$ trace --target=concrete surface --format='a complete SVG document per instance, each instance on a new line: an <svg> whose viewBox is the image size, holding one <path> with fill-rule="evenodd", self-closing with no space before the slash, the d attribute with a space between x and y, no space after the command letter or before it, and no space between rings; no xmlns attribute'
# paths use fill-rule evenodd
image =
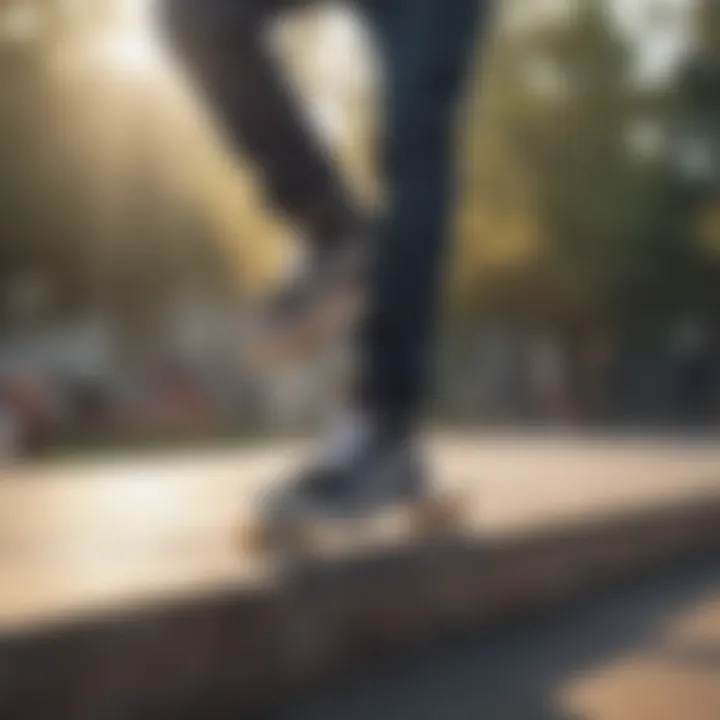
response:
<svg viewBox="0 0 720 720"><path fill-rule="evenodd" d="M720 450L714 442L682 439L583 438L568 436L524 437L497 435L435 437L429 447L440 485L463 499L467 523L454 535L422 543L393 527L379 538L332 545L329 554L289 573L238 549L238 528L253 515L254 499L293 469L307 450L299 446L97 460L5 469L0 484L0 713L2 720L167 720L235 718L266 710L308 688L338 680L362 666L387 660L414 646L554 609L654 568L720 548Z"/></svg>
<svg viewBox="0 0 720 720"><path fill-rule="evenodd" d="M254 450L194 453L42 464L0 472L0 578L4 591L0 601L0 630L30 626L39 621L93 612L129 603L257 583L265 569L238 547L237 530L253 516L253 503L269 486L289 476L307 451L300 446L271 446ZM559 527L568 522L705 495L720 495L720 442L662 438L654 440L544 436L483 435L435 438L429 454L440 483L462 498L468 521L465 531L469 536L500 537L529 531L533 527Z"/></svg>
<svg viewBox="0 0 720 720"><path fill-rule="evenodd" d="M277 715L277 720L555 720L717 720L720 716L720 558L717 554L602 595L574 608L538 621L527 622L492 633L474 634L441 649L391 662L343 682L340 686L297 701Z"/></svg>

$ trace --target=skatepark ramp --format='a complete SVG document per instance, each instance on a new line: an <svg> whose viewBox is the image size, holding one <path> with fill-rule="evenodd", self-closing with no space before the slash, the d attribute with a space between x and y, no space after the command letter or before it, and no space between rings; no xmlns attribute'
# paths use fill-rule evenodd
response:
<svg viewBox="0 0 720 720"><path fill-rule="evenodd" d="M351 669L453 635L546 611L660 566L720 548L720 454L711 444L685 445L635 443L442 438L434 446L442 476L467 496L468 526L441 535L406 537L286 564L244 554L233 544L238 522L228 498L242 499L255 478L259 486L285 462L294 462L298 449L137 462L75 464L17 471L0 483L1 514L0 553L0 719L5 720L46 720L236 718L267 711L299 691L339 677ZM465 471L482 469L486 478L471 486Z"/></svg>

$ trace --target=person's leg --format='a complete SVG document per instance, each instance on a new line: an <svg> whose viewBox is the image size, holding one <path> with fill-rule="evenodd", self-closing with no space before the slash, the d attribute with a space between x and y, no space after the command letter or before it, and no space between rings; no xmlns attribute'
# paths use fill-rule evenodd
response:
<svg viewBox="0 0 720 720"><path fill-rule="evenodd" d="M232 141L253 164L271 201L290 221L299 225L310 241L318 245L329 243L353 230L356 222L355 209L327 151L304 119L297 102L266 46L267 23L278 13L311 4L314 0L163 0L162 20L170 43L199 90L219 117Z"/></svg>
<svg viewBox="0 0 720 720"><path fill-rule="evenodd" d="M387 205L379 227L377 250L370 287L370 302L361 340L364 373L360 389L360 402L385 423L388 433L404 436L414 423L423 400L435 320L452 197L456 110L465 88L475 42L489 13L491 0L368 0L384 58L386 71L386 129L382 154L387 186Z"/></svg>
<svg viewBox="0 0 720 720"><path fill-rule="evenodd" d="M289 491L270 499L270 516L280 520L313 518L326 512L342 513L344 509L371 509L398 502L412 502L426 498L427 488L411 433L422 400L442 265L442 254L451 200L455 110L463 88L478 27L478 9L485 10L487 3L483 0L357 0L367 10L385 61L386 127L382 153L387 184L386 204L379 225L369 290L370 304L360 343L362 372L357 395L350 398L348 413L336 425L323 455L303 473Z"/></svg>

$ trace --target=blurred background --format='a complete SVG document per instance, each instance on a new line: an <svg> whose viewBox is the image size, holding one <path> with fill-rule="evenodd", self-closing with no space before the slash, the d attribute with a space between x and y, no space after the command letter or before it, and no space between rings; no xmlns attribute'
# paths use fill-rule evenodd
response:
<svg viewBox="0 0 720 720"><path fill-rule="evenodd" d="M458 131L461 189L453 231L457 237L447 281L446 320L438 356L435 419L447 424L490 424L720 428L720 8L715 0L503 0L496 27L471 82L471 98ZM19 456L91 448L299 433L315 427L331 399L323 357L283 371L259 373L243 366L238 349L258 298L270 285L295 234L263 202L249 169L229 153L225 139L169 61L153 19L153 0L1 0L0 22L0 454ZM273 31L273 40L318 127L335 146L359 196L372 200L377 188L373 158L378 79L368 35L351 12L333 6L290 14Z"/></svg>

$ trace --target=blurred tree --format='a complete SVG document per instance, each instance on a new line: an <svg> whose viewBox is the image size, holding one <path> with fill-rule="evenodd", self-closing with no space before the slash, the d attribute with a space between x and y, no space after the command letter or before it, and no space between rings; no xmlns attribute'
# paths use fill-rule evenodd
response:
<svg viewBox="0 0 720 720"><path fill-rule="evenodd" d="M505 3L495 37L473 88L479 98L471 104L461 155L464 187L458 219L459 247L450 285L451 336L462 354L475 345L478 327L492 325L552 336L565 350L570 387L577 406L591 413L608 359L638 352L654 359L643 367L648 372L661 361L658 351L676 319L689 311L706 312L720 288L717 274L688 231L699 224L677 167L678 126L702 115L704 127L718 128L717 118L706 109L718 101L717 84L707 79L691 101L686 70L661 82L647 82L639 72L639 43L619 27L613 4L599 0L557 6L558 13L543 12L519 1ZM717 37L707 14L716 12L716 4L697 0L705 36ZM701 225L705 239L711 234L714 203L704 201ZM703 112L689 109L700 102Z"/></svg>
<svg viewBox="0 0 720 720"><path fill-rule="evenodd" d="M120 34L117 1L67 2L56 0L16 0L0 7L0 185L0 328L28 323L28 316L16 317L16 297L30 280L44 287L44 305L35 309L39 320L98 311L115 317L130 334L141 325L145 334L162 322L163 306L177 295L202 288L210 294L232 293L246 283L247 274L235 235L243 209L235 194L233 220L228 220L228 193L207 192L221 183L230 186L206 127L189 108L186 98L159 65L136 69L122 54L110 55L120 41L140 41Z"/></svg>
<svg viewBox="0 0 720 720"><path fill-rule="evenodd" d="M482 95L471 123L465 169L467 182L460 217L461 252L458 304L471 314L480 309L509 315L524 322L562 325L606 322L619 310L618 301L648 258L649 223L656 208L669 103L657 91L632 83L633 49L615 25L605 3L589 2L573 6L573 12L522 24L502 24L486 73L481 74Z"/></svg>
<svg viewBox="0 0 720 720"><path fill-rule="evenodd" d="M691 46L679 70L673 94L673 139L674 151L661 198L656 206L654 231L658 241L653 263L652 281L647 299L664 317L690 313L717 324L720 320L720 257L717 240L717 215L720 204L720 66L720 7L711 0L698 0L694 5Z"/></svg>

